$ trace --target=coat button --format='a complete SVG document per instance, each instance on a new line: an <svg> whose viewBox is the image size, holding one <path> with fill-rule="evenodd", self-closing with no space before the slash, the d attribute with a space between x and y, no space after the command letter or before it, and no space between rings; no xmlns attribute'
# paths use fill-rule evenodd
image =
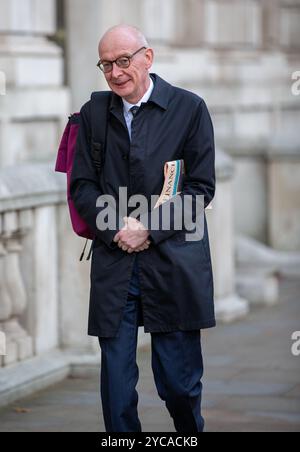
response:
<svg viewBox="0 0 300 452"><path fill-rule="evenodd" d="M128 160L128 156L124 154L123 156L123 160Z"/></svg>

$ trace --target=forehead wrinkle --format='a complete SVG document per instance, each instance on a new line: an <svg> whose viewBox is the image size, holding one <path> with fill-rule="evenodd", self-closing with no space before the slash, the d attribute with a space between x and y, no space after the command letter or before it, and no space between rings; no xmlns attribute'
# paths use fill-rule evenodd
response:
<svg viewBox="0 0 300 452"><path fill-rule="evenodd" d="M121 25L112 28L106 32L99 42L99 54L103 54L109 53L116 58L120 56L124 55L124 52L130 54L134 53L139 48L144 46L148 47L147 41L140 30L134 27L129 26L125 25Z"/></svg>
<svg viewBox="0 0 300 452"><path fill-rule="evenodd" d="M113 57L109 58L102 58L102 61L113 61L123 56L130 56L135 52L125 49L117 52L116 51L112 52L114 55Z"/></svg>

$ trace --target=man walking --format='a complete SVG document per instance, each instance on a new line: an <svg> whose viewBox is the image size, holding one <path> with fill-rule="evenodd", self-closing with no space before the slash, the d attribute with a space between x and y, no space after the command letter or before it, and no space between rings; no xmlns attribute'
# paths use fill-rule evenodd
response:
<svg viewBox="0 0 300 452"><path fill-rule="evenodd" d="M169 229L155 228L129 216L133 209L129 208L124 222L121 226L104 230L97 229L97 217L101 209L95 206L100 195L111 195L119 204L119 187L127 187L129 196L142 194L150 201L152 195L160 195L164 181L163 169L167 161L184 160L185 174L181 196L203 196L205 207L212 201L215 190L214 142L211 119L204 101L194 94L172 86L157 75L150 72L155 54L140 31L133 27L122 25L108 30L99 43L99 65L112 92L106 124L98 124L106 129L105 163L99 177L91 159L91 101L81 109L81 124L71 182L71 196L79 213L94 231L96 236L93 246L89 323L89 334L98 337L101 349L101 396L106 432L140 432L141 428L137 410L138 396L136 389L139 375L136 359L138 327L144 325L145 332L151 334L153 375L159 396L164 400L177 432L202 432L205 425L201 412L201 400L203 367L201 347L201 329L215 327L212 271L207 226L204 217L204 237L197 241L185 241L185 230L176 230L173 218Z"/></svg>

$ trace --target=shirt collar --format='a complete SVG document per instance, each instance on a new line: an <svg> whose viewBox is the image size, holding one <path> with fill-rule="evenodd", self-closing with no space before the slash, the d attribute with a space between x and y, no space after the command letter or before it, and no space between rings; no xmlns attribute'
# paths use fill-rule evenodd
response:
<svg viewBox="0 0 300 452"><path fill-rule="evenodd" d="M154 89L154 84L151 77L150 78L150 85L147 91L139 102L135 104L131 104L128 102L123 98L122 99L125 113L128 114L131 108L135 106L140 107L142 103L147 103L151 96Z"/></svg>

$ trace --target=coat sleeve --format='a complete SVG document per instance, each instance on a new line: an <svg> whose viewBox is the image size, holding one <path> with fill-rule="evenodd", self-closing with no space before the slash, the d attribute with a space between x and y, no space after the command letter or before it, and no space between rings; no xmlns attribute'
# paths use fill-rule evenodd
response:
<svg viewBox="0 0 300 452"><path fill-rule="evenodd" d="M184 206L184 195L191 195L193 200L192 217L194 222L196 218L196 195L204 195L204 208L208 206L214 197L215 191L215 156L214 133L212 121L206 105L201 98L193 112L190 130L184 146L184 159L186 172L183 183L183 188L181 194L174 197L173 200L176 204L177 197L181 197ZM174 229L174 210L171 209L170 222L170 230L162 230L162 219L165 209L170 210L169 201L146 215L141 217L140 220L145 226L151 224L151 218L154 214L158 218L159 230L153 230L148 227L153 243L157 244L171 237L179 231Z"/></svg>
<svg viewBox="0 0 300 452"><path fill-rule="evenodd" d="M96 207L98 198L103 194L100 190L99 177L97 173L96 168L92 160L91 151L90 101L82 107L80 114L80 124L71 176L70 193L76 209L81 217L83 218L94 233L96 237L100 238L107 246L113 249L118 245L112 242L119 229L106 229L105 231L97 229L97 217L101 211L105 208L105 212L110 211L109 215L115 215L116 213L113 206Z"/></svg>

